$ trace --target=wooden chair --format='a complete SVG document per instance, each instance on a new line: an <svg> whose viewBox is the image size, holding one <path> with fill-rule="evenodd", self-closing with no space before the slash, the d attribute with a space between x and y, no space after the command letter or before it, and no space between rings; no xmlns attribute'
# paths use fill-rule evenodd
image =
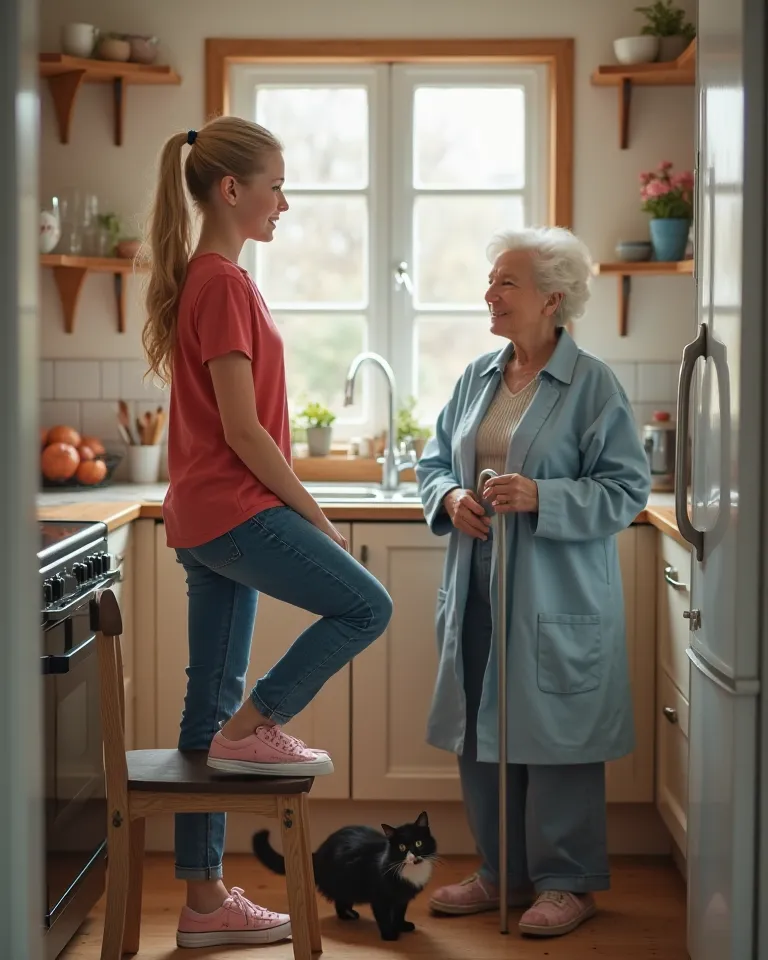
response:
<svg viewBox="0 0 768 960"><path fill-rule="evenodd" d="M190 812L243 812L276 818L280 821L286 865L286 876L295 960L311 960L313 954L322 954L309 836L308 795L314 778L275 778L217 775L206 764L207 752L181 752L174 749L125 751L124 737L124 691L120 638L122 623L118 602L113 592L107 588L93 603L94 626L99 632L97 638L106 781L108 828L108 868L105 923L101 960L120 960L123 954L139 952L145 827L145 817L155 814Z"/></svg>

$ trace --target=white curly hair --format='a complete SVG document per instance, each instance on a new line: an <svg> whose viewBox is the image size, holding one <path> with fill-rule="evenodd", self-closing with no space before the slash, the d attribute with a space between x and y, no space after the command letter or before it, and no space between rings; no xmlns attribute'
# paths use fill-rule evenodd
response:
<svg viewBox="0 0 768 960"><path fill-rule="evenodd" d="M525 250L530 252L533 266L534 281L538 290L545 294L562 293L562 299L553 317L558 326L565 325L583 315L590 296L590 282L592 275L592 259L586 245L568 229L556 227L539 227L501 232L494 237L487 249L488 260L493 264L502 253L515 250Z"/></svg>

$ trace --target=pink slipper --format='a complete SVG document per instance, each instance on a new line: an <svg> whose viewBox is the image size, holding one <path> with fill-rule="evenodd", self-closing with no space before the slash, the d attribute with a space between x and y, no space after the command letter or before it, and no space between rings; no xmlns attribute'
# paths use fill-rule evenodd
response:
<svg viewBox="0 0 768 960"><path fill-rule="evenodd" d="M538 895L535 903L523 914L518 926L522 933L533 936L559 936L570 932L596 913L596 904L590 894L579 895L564 891L544 891Z"/></svg>

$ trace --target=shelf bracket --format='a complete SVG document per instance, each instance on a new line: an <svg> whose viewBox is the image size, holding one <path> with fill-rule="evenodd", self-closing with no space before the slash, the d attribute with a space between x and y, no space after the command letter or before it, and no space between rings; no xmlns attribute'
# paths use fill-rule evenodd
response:
<svg viewBox="0 0 768 960"><path fill-rule="evenodd" d="M76 310L85 276L88 271L84 268L62 267L53 267L54 278L59 294L63 312L65 333L70 334L74 332Z"/></svg>
<svg viewBox="0 0 768 960"><path fill-rule="evenodd" d="M114 142L116 146L122 146L123 142L123 136L125 112L125 83L123 77L116 77L113 81L114 124Z"/></svg>
<svg viewBox="0 0 768 960"><path fill-rule="evenodd" d="M118 333L125 333L126 326L125 323L125 287L124 278L121 273L114 274L114 287L116 300L118 327Z"/></svg>
<svg viewBox="0 0 768 960"><path fill-rule="evenodd" d="M619 278L619 337L626 337L628 334L628 320L629 306L631 287L631 276L622 274Z"/></svg>
<svg viewBox="0 0 768 960"><path fill-rule="evenodd" d="M71 123L76 96L86 72L85 70L77 70L48 76L48 82L52 97L58 125L60 142L65 145L69 143Z"/></svg>
<svg viewBox="0 0 768 960"><path fill-rule="evenodd" d="M630 110L632 94L632 80L624 76L619 87L619 123L620 149L624 150L628 148L629 140L629 130Z"/></svg>

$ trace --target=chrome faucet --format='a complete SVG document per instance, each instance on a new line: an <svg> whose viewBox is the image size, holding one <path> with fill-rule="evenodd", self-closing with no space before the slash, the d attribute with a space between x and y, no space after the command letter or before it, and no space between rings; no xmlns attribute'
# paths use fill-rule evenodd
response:
<svg viewBox="0 0 768 960"><path fill-rule="evenodd" d="M356 356L351 363L346 376L344 395L344 407L353 404L355 379L360 366L367 361L371 361L380 367L387 379L388 387L388 418L387 441L383 456L376 462L383 463L381 487L385 491L394 491L398 489L400 472L416 464L415 452L409 448L407 459L395 453L395 411L396 385L394 373L388 362L378 354L367 351Z"/></svg>

